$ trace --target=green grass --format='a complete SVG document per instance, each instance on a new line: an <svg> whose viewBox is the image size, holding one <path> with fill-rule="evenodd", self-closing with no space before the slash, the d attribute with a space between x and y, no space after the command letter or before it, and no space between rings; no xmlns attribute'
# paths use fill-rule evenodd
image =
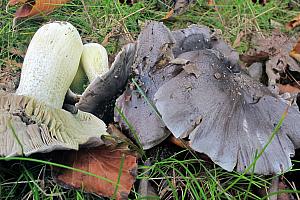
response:
<svg viewBox="0 0 300 200"><path fill-rule="evenodd" d="M146 20L160 20L166 15L170 8L172 0L140 0L135 4L131 6L119 4L114 0L85 0L85 7L82 0L73 0L56 11L49 15L34 19L26 19L18 21L14 27L13 20L13 14L16 8L10 8L5 13L5 5L9 1L5 0L0 3L0 66L2 70L7 64L7 60L22 62L22 56L11 51L16 48L24 53L35 31L43 24L55 20L69 21L79 30L84 42L102 42L108 33L113 32L113 36L106 47L110 53L116 53L124 43L135 40ZM260 199L255 190L269 187L271 178L262 176L239 174L235 172L227 172L218 167L208 163L194 153L187 150L173 152L175 154L163 159L158 150L157 156L152 156L153 161L151 167L140 164L138 180L144 179L148 180L161 192L165 189L163 197L167 199L171 197L175 199ZM243 31L245 35L236 49L240 52L245 52L252 46L249 37L254 31L267 36L274 28L269 21L275 21L284 26L287 22L299 13L299 9L287 10L289 0L280 1L276 0L271 1L264 6L257 4L252 4L250 0L216 0L218 7L217 11L206 5L205 1L197 0L195 4L184 14L176 16L174 20L165 22L166 25L172 29L184 28L191 24L202 24L221 31L223 36L228 43L234 44ZM55 183L52 178L50 166L56 165L47 161L19 158L7 161L0 161L0 199L20 199L24 197L30 199L102 199L98 196L85 193L79 190L65 189ZM143 199L135 190L130 198ZM299 187L297 191L290 190L286 192L299 193ZM299 29L297 29L287 34L295 34ZM300 169L291 169L291 171L299 171Z"/></svg>

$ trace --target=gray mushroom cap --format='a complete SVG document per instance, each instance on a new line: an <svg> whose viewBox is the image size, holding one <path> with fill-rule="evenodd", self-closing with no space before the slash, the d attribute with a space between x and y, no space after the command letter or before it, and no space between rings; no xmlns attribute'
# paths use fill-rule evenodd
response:
<svg viewBox="0 0 300 200"><path fill-rule="evenodd" d="M147 98L152 102L155 91L156 93L158 87L162 84L163 80L157 76L159 68L158 66L160 61L164 63L159 66L164 66L166 62L173 58L171 47L175 42L175 41L171 33L162 23L154 22L150 22L140 34L137 41L137 50L132 68L136 72L138 80L137 82L141 85L142 90L146 92ZM116 106L119 107L129 122L134 128L144 149L149 149L162 141L170 134L164 130L164 125L156 114L154 109L149 104L145 98L144 99L137 89L132 91L129 87L117 100ZM120 123L122 127L127 127L126 122L117 113L115 120Z"/></svg>
<svg viewBox="0 0 300 200"><path fill-rule="evenodd" d="M117 99L116 106L120 108L128 121L135 130L144 149L148 149L162 142L165 138L169 136L170 132L165 129L165 125L155 111L155 108L148 104L153 102L153 97L157 90L161 85L175 76L181 71L181 66L178 62L178 60L174 60L174 56L193 49L200 49L209 48L210 30L205 27L192 26L187 29L179 30L172 32L162 23L156 22L151 22L146 25L144 30L140 34L137 41L137 49L132 68L135 73L135 78L140 87L144 92L147 99L142 96L137 88L127 87L126 91ZM121 119L121 115L115 114L115 120L124 127L129 128L125 121Z"/></svg>
<svg viewBox="0 0 300 200"><path fill-rule="evenodd" d="M237 165L237 171L243 171L252 163L257 152L259 152L269 140L273 130L287 106L286 104L275 97L271 93L265 86L253 80L248 76L242 72L237 74L231 72L231 64L223 56L220 52L213 50L201 50L182 53L179 57L189 60L191 64L195 65L194 69L199 76L185 70L161 86L155 95L156 106L164 122L169 130L177 137L189 137L191 146L194 150L207 154L216 164L231 172ZM288 113L280 130L262 155L258 160L255 166L254 173L263 174L279 173L290 168L291 164L290 156L294 155L294 149L300 147L300 133L296 127L300 127L299 112L290 106Z"/></svg>
<svg viewBox="0 0 300 200"><path fill-rule="evenodd" d="M131 68L136 50L136 44L131 43L124 46L120 52L116 56L115 60L107 73L94 79L91 84L87 87L79 101L76 105L77 108L83 111L87 112L92 113L101 118L103 117L105 109L104 106L111 102L123 89L126 85L129 76L131 71Z"/></svg>

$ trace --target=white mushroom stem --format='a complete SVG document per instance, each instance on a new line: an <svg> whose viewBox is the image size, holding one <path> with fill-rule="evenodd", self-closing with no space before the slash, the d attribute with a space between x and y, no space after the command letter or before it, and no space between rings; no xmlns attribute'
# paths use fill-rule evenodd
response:
<svg viewBox="0 0 300 200"><path fill-rule="evenodd" d="M83 51L81 57L79 68L70 88L71 88L71 90L77 93L82 93L84 89L83 86L86 83L88 78L88 82L92 82L96 77L101 76L107 72L109 71L108 61L108 57L106 49L101 45L96 43L88 43L83 46Z"/></svg>
<svg viewBox="0 0 300 200"><path fill-rule="evenodd" d="M35 34L30 43L23 64L21 77L19 86L16 92L19 95L29 96L54 108L62 108L65 95L75 76L79 65L80 59L83 49L83 45L79 34L75 27L69 23L65 22L54 22L42 26Z"/></svg>

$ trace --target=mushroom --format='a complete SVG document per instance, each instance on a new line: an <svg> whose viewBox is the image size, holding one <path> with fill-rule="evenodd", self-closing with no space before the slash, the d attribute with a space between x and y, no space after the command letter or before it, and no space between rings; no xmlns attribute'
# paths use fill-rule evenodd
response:
<svg viewBox="0 0 300 200"><path fill-rule="evenodd" d="M169 136L170 132L166 129L164 124L159 115L153 106L154 104L153 98L158 88L163 84L178 74L181 70L181 63L185 60L174 60L174 56L183 52L188 51L192 48L201 49L210 47L209 40L209 28L192 26L189 29L172 32L162 23L156 22L150 22L145 27L140 34L137 41L137 47L132 68L135 74L136 84L132 83L127 87L125 92L117 99L116 105L124 115L126 120L118 113L115 114L115 120L124 128L129 130L131 125L136 133L141 144L144 149L148 149L162 142L165 138ZM141 94L142 90L144 94Z"/></svg>
<svg viewBox="0 0 300 200"><path fill-rule="evenodd" d="M83 46L83 51L81 55L80 63L75 77L70 87L71 90L76 93L80 94L85 90L84 85L93 81L96 77L101 76L108 72L109 68L108 63L108 57L106 49L101 45L97 43L88 43L84 45Z"/></svg>
<svg viewBox="0 0 300 200"><path fill-rule="evenodd" d="M214 162L226 170L232 171L236 165L237 171L244 171L253 162L256 155L267 143L271 136L273 130L288 105L276 97L262 84L254 80L243 72L233 72L231 62L223 56L221 52L211 49L206 49L182 53L178 58L188 60L190 64L194 65L192 73L184 69L181 73L164 84L159 88L154 97L156 104L155 104L164 122L169 130L178 138L188 138L193 149L199 152L207 154ZM280 130L261 156L257 161L253 173L266 174L279 173L290 168L291 164L290 156L294 155L294 149L300 147L300 132L297 130L300 125L300 116L298 111L291 106Z"/></svg>
<svg viewBox="0 0 300 200"><path fill-rule="evenodd" d="M133 62L134 56L136 49L136 45L132 43L125 45L122 49L117 55L108 72L102 75L98 75L85 90L76 106L79 109L86 112L92 113L104 120L106 119L111 122L112 118L111 113L113 113L114 103L117 97L123 90L126 85L131 70L131 66Z"/></svg>
<svg viewBox="0 0 300 200"><path fill-rule="evenodd" d="M99 119L91 114L83 112L79 110L77 114L72 114L62 109L65 95L73 80L77 71L83 47L79 34L75 27L66 22L53 22L43 26L36 32L29 45L23 64L20 84L15 94L1 92L0 97L0 156L28 155L38 152L47 152L59 149L78 149L80 145L93 146L102 145L101 135L106 134L106 125Z"/></svg>

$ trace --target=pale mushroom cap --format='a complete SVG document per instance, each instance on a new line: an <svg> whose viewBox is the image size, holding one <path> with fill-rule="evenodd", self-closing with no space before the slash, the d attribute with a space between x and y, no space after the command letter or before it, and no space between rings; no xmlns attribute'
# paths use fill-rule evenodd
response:
<svg viewBox="0 0 300 200"><path fill-rule="evenodd" d="M103 121L91 114L80 111L76 114L72 114L62 109L57 109L49 107L43 103L37 101L30 97L6 93L0 93L0 156L5 156L28 155L39 152L43 153L55 150L68 149L78 150L80 144L91 147L103 144L101 136L106 134L106 126Z"/></svg>
<svg viewBox="0 0 300 200"><path fill-rule="evenodd" d="M16 92L18 94L33 97L37 100L46 104L54 108L62 108L64 97L74 78L78 68L83 46L79 33L74 26L67 22L54 22L42 26L35 34L31 41L24 59L19 87ZM53 79L49 77L56 77Z"/></svg>
<svg viewBox="0 0 300 200"><path fill-rule="evenodd" d="M108 57L106 49L101 45L97 43L88 43L83 46L83 51L81 57L80 65L84 70L89 80L89 82L92 82L97 76L101 76L109 71Z"/></svg>

